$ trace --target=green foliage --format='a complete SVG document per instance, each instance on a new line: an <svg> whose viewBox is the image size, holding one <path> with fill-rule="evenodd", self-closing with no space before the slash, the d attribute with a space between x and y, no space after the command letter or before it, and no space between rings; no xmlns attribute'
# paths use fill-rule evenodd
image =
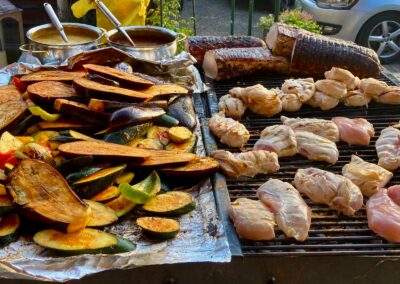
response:
<svg viewBox="0 0 400 284"><path fill-rule="evenodd" d="M292 10L286 10L282 12L279 16L279 22L281 22L293 26L307 30L314 33L321 34L321 29L319 25L315 22L312 16L308 13L299 9ZM271 13L267 16L264 16L259 19L258 27L264 29L269 29L273 25L274 21L274 17Z"/></svg>

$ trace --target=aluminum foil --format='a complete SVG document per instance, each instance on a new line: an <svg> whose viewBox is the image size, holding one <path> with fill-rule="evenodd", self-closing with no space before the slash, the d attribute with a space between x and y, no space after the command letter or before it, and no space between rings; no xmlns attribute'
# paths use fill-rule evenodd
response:
<svg viewBox="0 0 400 284"><path fill-rule="evenodd" d="M141 230L135 223L136 217L140 214L139 210L133 209L134 213L122 218L117 224L106 227L106 231L128 239L137 244L136 250L131 252L111 255L100 254L65 257L57 256L44 248L34 243L31 236L27 235L21 236L17 241L10 244L0 250L0 277L11 279L26 279L63 282L75 279L79 279L87 275L114 269L128 269L148 265L183 263L192 262L230 262L231 254L226 235L217 213L211 182L207 180L192 188L179 189L188 191L195 197L197 205L195 210L178 218L181 229L177 237L168 241L155 242L143 237ZM16 72L21 73L30 72L39 68L55 68L28 64L16 63L0 71L0 82L12 73ZM202 91L202 83L196 68L189 64L188 70L193 79L192 88L197 91ZM198 139L197 155L204 156L205 152L202 139ZM201 133L198 120L195 133L201 138Z"/></svg>

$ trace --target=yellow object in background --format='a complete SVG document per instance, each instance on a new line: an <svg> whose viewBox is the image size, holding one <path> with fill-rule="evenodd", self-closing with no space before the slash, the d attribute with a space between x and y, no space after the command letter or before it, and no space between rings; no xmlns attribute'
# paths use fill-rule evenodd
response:
<svg viewBox="0 0 400 284"><path fill-rule="evenodd" d="M120 22L121 22L122 26L129 26L144 25L146 16L146 10L149 4L150 0L101 0L109 9ZM96 7L96 5L93 0L79 0L71 6L72 13L76 18L80 18L84 16L89 10L96 9L96 12L97 26L105 29L110 30L115 28L105 16Z"/></svg>

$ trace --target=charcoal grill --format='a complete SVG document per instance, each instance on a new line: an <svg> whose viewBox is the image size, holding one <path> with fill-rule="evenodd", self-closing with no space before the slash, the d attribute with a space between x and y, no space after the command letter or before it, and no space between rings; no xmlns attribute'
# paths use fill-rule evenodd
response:
<svg viewBox="0 0 400 284"><path fill-rule="evenodd" d="M374 234L368 227L365 207L351 217L340 214L324 205L315 204L305 197L305 201L312 209L312 222L308 238L303 242L298 242L285 236L282 231L276 228L276 238L271 241L256 242L238 239L226 212L229 202L241 197L256 199L256 191L258 187L270 178L275 178L291 183L298 168L315 167L340 174L343 165L349 162L352 154L356 154L368 162L376 163L377 159L375 147L375 142L382 129L392 124L398 123L400 119L400 110L399 106L384 105L373 102L366 107L347 107L340 105L331 111L323 111L304 105L300 111L292 113L283 112L271 118L262 117L247 111L241 121L251 133L251 137L245 147L251 149L259 137L260 133L265 127L276 124L281 124L280 115L291 117L313 117L327 119L337 116L356 117L362 117L374 124L376 134L368 147L354 146L349 146L345 143L337 143L340 155L338 162L334 165L310 161L298 154L294 157L280 158L281 169L277 173L266 175L259 175L254 178L225 178L221 175L217 175L214 182L216 198L219 210L227 230L232 251L234 255L254 256L309 256L313 255L328 256L342 255L363 256L400 256L400 244L395 244L388 242ZM218 99L235 86L250 86L256 84L261 84L268 88L280 87L287 77L270 77L256 76L251 78L219 82L208 82L210 88L208 92L203 98L203 102L207 107L207 117L218 111ZM239 149L230 148L217 142L210 133L208 126L209 119L205 116L202 120L204 136L206 140L206 150L209 154L216 148L228 150L235 152ZM400 174L396 172L390 184L400 184ZM381 80L394 85L387 77L381 76Z"/></svg>

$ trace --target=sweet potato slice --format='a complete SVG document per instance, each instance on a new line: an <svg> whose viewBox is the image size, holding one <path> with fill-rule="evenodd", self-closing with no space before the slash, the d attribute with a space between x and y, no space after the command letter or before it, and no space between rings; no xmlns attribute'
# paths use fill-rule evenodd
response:
<svg viewBox="0 0 400 284"><path fill-rule="evenodd" d="M53 70L51 71L40 71L24 75L21 77L21 81L25 82L26 83L32 83L42 81L64 81L69 82L73 81L76 77L83 77L87 74L85 72L79 71L69 72L57 70Z"/></svg>
<svg viewBox="0 0 400 284"><path fill-rule="evenodd" d="M39 104L40 102L47 103L54 103L55 100L58 99L79 100L81 98L76 92L74 88L70 85L61 82L53 81L43 81L37 82L32 84L28 86L27 90L31 99Z"/></svg>
<svg viewBox="0 0 400 284"><path fill-rule="evenodd" d="M92 64L87 64L82 66L90 73L97 74L116 81L123 85L132 87L145 88L154 85L151 81L144 79L140 77L111 67Z"/></svg>
<svg viewBox="0 0 400 284"><path fill-rule="evenodd" d="M145 101L151 99L153 95L146 94L136 91L128 89L106 85L83 78L76 78L73 82L73 86L78 93L89 97L93 97L112 100L123 101L132 101L136 102Z"/></svg>

